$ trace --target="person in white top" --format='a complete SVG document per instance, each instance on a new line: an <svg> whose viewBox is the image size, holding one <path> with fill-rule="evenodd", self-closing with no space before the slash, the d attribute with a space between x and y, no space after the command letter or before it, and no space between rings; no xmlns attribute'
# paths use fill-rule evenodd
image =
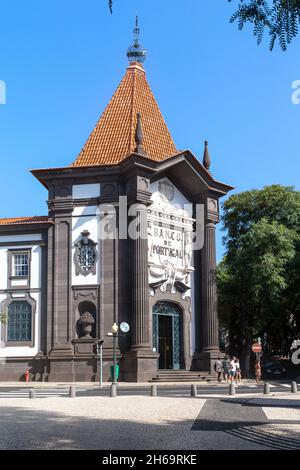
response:
<svg viewBox="0 0 300 470"><path fill-rule="evenodd" d="M236 364L234 356L233 358L231 358L230 362L231 366L230 371L230 381L232 384L234 380L236 375Z"/></svg>
<svg viewBox="0 0 300 470"><path fill-rule="evenodd" d="M237 385L241 383L241 372L240 363L238 358L235 359L236 369L236 373L235 377L236 379L236 383Z"/></svg>
<svg viewBox="0 0 300 470"><path fill-rule="evenodd" d="M214 366L214 370L217 372L217 378L218 382L221 382L222 365L222 364L220 356L215 362Z"/></svg>

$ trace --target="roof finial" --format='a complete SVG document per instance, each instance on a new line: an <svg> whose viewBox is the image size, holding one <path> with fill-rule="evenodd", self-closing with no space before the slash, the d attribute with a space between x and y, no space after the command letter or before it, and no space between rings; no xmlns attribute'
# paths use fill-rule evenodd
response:
<svg viewBox="0 0 300 470"><path fill-rule="evenodd" d="M143 146L143 132L141 114L139 113L137 113L137 123L136 127L135 136L136 147L135 152L138 154L143 155L145 154L142 144Z"/></svg>
<svg viewBox="0 0 300 470"><path fill-rule="evenodd" d="M206 141L204 142L205 146L203 158L203 165L209 172L209 169L211 165L211 160L210 155L208 149L208 141Z"/></svg>
<svg viewBox="0 0 300 470"><path fill-rule="evenodd" d="M140 32L138 15L136 15L135 27L133 31L134 33L134 41L132 46L130 46L127 52L127 56L130 63L133 62L137 62L142 63L146 60L147 51L140 45L139 40Z"/></svg>

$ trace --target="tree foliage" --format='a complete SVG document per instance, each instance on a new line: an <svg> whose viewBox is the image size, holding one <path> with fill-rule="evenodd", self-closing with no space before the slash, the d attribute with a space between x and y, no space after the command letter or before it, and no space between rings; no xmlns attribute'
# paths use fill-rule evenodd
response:
<svg viewBox="0 0 300 470"><path fill-rule="evenodd" d="M245 371L249 370L250 347L253 340L258 337L264 338L266 347L278 348L284 352L288 351L292 341L300 332L300 296L299 292L300 278L300 193L292 188L275 185L259 190L247 191L230 197L223 205L224 212L222 217L223 229L227 232L223 240L226 248L226 254L218 268L219 310L221 324L229 329L232 352L242 357Z"/></svg>
<svg viewBox="0 0 300 470"><path fill-rule="evenodd" d="M230 22L238 21L238 27L241 31L246 23L253 23L253 33L257 40L257 44L261 43L266 29L268 30L270 39L269 46L270 51L274 48L275 41L278 39L282 50L286 50L288 44L290 44L293 38L297 36L299 30L300 18L300 0L241 0L237 0L239 4L237 9L231 17ZM231 2L235 0L227 0Z"/></svg>

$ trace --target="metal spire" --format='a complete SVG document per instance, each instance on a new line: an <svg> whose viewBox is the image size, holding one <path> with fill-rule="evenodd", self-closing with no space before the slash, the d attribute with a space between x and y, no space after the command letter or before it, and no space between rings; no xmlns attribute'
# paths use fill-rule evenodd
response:
<svg viewBox="0 0 300 470"><path fill-rule="evenodd" d="M139 42L140 30L139 25L139 21L138 16L136 16L135 27L133 31L134 33L134 40L132 46L130 46L127 52L127 56L130 63L133 62L138 62L142 63L146 60L147 51L143 48Z"/></svg>
<svg viewBox="0 0 300 470"><path fill-rule="evenodd" d="M208 149L208 141L206 141L204 142L205 146L203 158L203 165L208 171L211 165L211 160L210 155Z"/></svg>
<svg viewBox="0 0 300 470"><path fill-rule="evenodd" d="M138 44L139 40L140 30L139 26L139 22L138 15L136 15L136 19L135 26L134 30L133 30L135 38L135 43Z"/></svg>

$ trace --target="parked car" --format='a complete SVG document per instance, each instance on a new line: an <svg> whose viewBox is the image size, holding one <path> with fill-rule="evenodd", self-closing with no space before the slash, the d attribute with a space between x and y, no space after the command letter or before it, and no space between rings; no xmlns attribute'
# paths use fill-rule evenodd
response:
<svg viewBox="0 0 300 470"><path fill-rule="evenodd" d="M266 378L274 378L272 379L285 377L287 372L286 368L282 365L280 361L270 361L264 364L263 365L263 376Z"/></svg>

